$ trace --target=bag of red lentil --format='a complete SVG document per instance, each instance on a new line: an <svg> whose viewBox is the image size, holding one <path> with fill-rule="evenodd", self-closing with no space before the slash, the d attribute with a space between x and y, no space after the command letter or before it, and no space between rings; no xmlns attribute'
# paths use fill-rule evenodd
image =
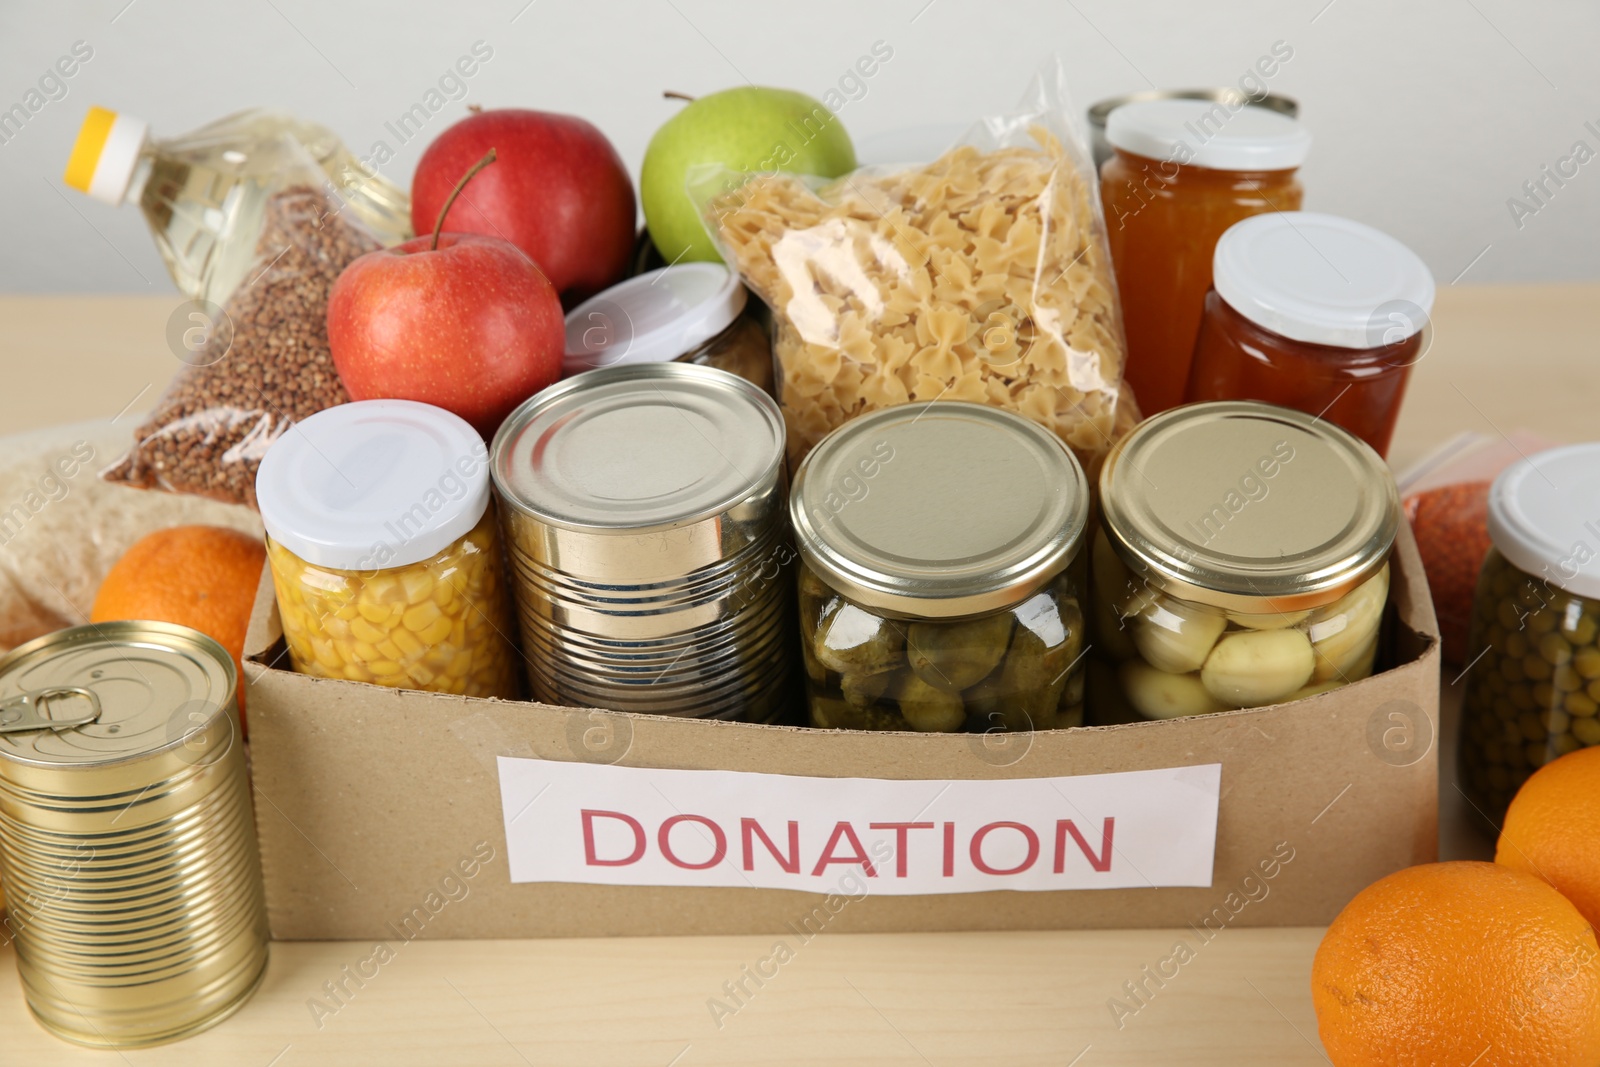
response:
<svg viewBox="0 0 1600 1067"><path fill-rule="evenodd" d="M1400 482L1403 507L1412 526L1429 585L1441 633L1443 661L1453 666L1465 666L1475 653L1468 649L1469 630L1477 578L1490 544L1487 528L1487 498L1494 478L1510 465L1556 444L1520 429L1504 438L1469 432L1452 439L1410 470Z"/></svg>
<svg viewBox="0 0 1600 1067"><path fill-rule="evenodd" d="M101 475L109 481L256 506L254 486L257 466L269 447L298 420L349 399L335 369L327 343L326 310L329 293L341 270L357 257L380 247L380 241L348 210L309 155L302 168L280 178L282 184L267 199L254 251L255 264L222 305L218 322L198 322L195 346L185 341L182 366L153 411L136 430L130 452Z"/></svg>

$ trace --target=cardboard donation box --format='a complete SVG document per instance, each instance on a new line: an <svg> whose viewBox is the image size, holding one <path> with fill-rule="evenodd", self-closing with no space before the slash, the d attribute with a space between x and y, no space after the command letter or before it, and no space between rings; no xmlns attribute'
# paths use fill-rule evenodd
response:
<svg viewBox="0 0 1600 1067"><path fill-rule="evenodd" d="M1161 721L1017 734L919 734L830 731L674 718L448 696L298 675L288 670L269 577L263 577L247 650L249 740L271 931L276 939L494 938L635 935L1191 926L1205 940L1222 927L1326 924L1361 887L1398 868L1436 858L1439 636L1410 529L1402 528L1393 559L1393 585L1377 675L1292 704Z"/></svg>

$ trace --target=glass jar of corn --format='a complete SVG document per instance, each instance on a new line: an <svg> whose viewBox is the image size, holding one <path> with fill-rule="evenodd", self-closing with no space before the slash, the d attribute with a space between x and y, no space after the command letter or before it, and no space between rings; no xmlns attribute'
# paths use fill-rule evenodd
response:
<svg viewBox="0 0 1600 1067"><path fill-rule="evenodd" d="M466 422L443 410L415 402L386 400L346 404L318 413L276 442L262 463L257 485L280 619L294 670L311 675L470 696L513 698L520 694L521 674L489 485L486 446Z"/></svg>

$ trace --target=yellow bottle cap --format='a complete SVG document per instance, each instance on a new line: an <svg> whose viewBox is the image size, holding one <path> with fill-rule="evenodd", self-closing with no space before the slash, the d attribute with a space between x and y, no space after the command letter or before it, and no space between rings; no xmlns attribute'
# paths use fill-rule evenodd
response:
<svg viewBox="0 0 1600 1067"><path fill-rule="evenodd" d="M148 129L145 121L95 106L90 108L81 126L63 176L64 184L88 195L114 205L121 203L143 147Z"/></svg>

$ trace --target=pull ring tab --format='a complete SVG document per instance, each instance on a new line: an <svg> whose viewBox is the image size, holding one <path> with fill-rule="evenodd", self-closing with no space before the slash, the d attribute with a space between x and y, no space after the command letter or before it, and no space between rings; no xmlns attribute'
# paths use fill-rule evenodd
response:
<svg viewBox="0 0 1600 1067"><path fill-rule="evenodd" d="M101 707L97 697L91 690L82 687L68 686L49 688L31 693L24 693L0 703L0 734L18 733L48 729L59 730L91 724L97 721L101 713ZM76 717L56 718L50 716L50 703L74 696L88 701L89 709Z"/></svg>

